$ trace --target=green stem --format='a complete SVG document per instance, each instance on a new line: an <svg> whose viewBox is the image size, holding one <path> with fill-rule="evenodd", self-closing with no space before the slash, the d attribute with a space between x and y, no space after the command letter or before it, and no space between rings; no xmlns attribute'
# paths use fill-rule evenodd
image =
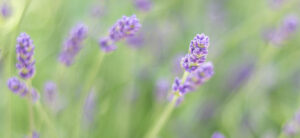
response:
<svg viewBox="0 0 300 138"><path fill-rule="evenodd" d="M177 90L174 94L174 95L171 101L166 107L163 111L163 112L159 118L154 125L152 129L147 133L145 137L148 138L153 138L157 137L157 136L164 125L167 121L175 107L176 103L176 102L181 95L180 95L178 91ZM185 71L181 80L181 84L184 84L189 74L189 72Z"/></svg>
<svg viewBox="0 0 300 138"><path fill-rule="evenodd" d="M38 110L39 114L40 114L47 124L52 130L52 134L55 134L55 137L58 138L57 132L55 126L52 122L53 122L50 118L47 113L44 109L39 101L37 101L36 106Z"/></svg>
<svg viewBox="0 0 300 138"><path fill-rule="evenodd" d="M28 95L28 101L27 99L28 103L28 107L29 119L30 132L34 131L34 116L33 112L32 99L31 92L28 93L27 97ZM29 86L29 91L30 91L31 91L32 87L31 86L31 79L30 79L26 81L28 88Z"/></svg>
<svg viewBox="0 0 300 138"><path fill-rule="evenodd" d="M159 133L163 126L166 122L171 114L176 104L176 102L179 97L178 95L174 95L173 99L172 100L166 107L164 110L164 111L161 116L160 116L158 121L156 121L156 123L149 133L146 136L146 138L153 138L157 137L158 132Z"/></svg>
<svg viewBox="0 0 300 138"><path fill-rule="evenodd" d="M96 61L98 63L92 64L94 65L89 72L88 77L84 83L82 91L80 94L79 99L78 105L75 112L76 112L76 116L75 120L76 122L74 128L74 138L76 138L80 136L80 132L79 132L81 124L80 121L82 117L82 112L84 104L85 98L86 98L88 93L91 88L91 87L94 83L96 77L99 71L103 60L105 55L105 53L101 52L99 52L97 56Z"/></svg>

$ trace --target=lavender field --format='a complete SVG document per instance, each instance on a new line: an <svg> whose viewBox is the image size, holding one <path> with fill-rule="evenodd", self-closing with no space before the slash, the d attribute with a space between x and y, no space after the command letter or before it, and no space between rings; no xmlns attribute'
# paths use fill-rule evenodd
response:
<svg viewBox="0 0 300 138"><path fill-rule="evenodd" d="M0 0L0 138L300 138L300 0L123 0Z"/></svg>

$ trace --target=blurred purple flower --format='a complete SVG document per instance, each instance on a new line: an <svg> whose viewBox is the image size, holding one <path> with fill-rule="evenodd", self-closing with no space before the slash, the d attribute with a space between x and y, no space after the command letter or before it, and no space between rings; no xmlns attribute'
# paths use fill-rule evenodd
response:
<svg viewBox="0 0 300 138"><path fill-rule="evenodd" d="M11 9L10 5L7 3L2 3L0 6L0 12L2 16L2 17L6 18L10 17L12 12Z"/></svg>
<svg viewBox="0 0 300 138"><path fill-rule="evenodd" d="M149 11L150 10L152 6L152 2L149 0L134 0L135 7L139 10L144 11Z"/></svg>
<svg viewBox="0 0 300 138"><path fill-rule="evenodd" d="M8 79L7 83L8 87L13 93L18 94L22 96L24 96L28 93L28 89L25 83L21 82L18 78L14 77L13 77L9 79Z"/></svg>
<svg viewBox="0 0 300 138"><path fill-rule="evenodd" d="M112 27L109 32L109 37L105 37L100 39L99 42L100 48L105 52L110 52L115 50L116 48L117 47L113 44L123 39L133 37L139 30L141 26L141 25L135 15L129 16L131 17L124 16L115 23Z"/></svg>
<svg viewBox="0 0 300 138"><path fill-rule="evenodd" d="M263 32L263 35L266 40L272 44L278 46L278 45L282 45L282 43L288 39L298 28L298 24L299 20L297 16L292 15L288 15L284 20L281 26L276 29L268 29Z"/></svg>
<svg viewBox="0 0 300 138"><path fill-rule="evenodd" d="M283 131L284 133L289 136L293 136L294 135L298 132L296 124L293 122L289 122L284 126Z"/></svg>
<svg viewBox="0 0 300 138"><path fill-rule="evenodd" d="M83 40L86 38L88 32L88 28L86 25L82 24L78 24L73 28L72 29L70 33L68 38L65 40L63 49L62 50L59 58L60 62L61 62L67 66L70 66L74 61L75 56L78 54L81 49Z"/></svg>
<svg viewBox="0 0 300 138"><path fill-rule="evenodd" d="M11 77L13 78L8 79L7 84L8 88L14 93L20 95L21 97L25 97L26 95L30 94L31 97L29 98L34 102L35 102L39 99L39 95L37 91L33 88L29 89L27 85L23 82L17 78L15 77Z"/></svg>
<svg viewBox="0 0 300 138"><path fill-rule="evenodd" d="M129 16L131 17L124 16L116 22L110 30L109 37L114 41L119 41L119 40L127 37L134 36L137 32L140 29L141 25L136 17L136 15Z"/></svg>
<svg viewBox="0 0 300 138"><path fill-rule="evenodd" d="M207 62L200 65L198 69L191 73L190 74L187 78L187 79L182 85L182 82L178 79L180 78L176 78L173 84L173 91L177 91L182 95L183 95L194 90L196 88L200 86L205 82L211 78L213 76L214 72L214 68L212 63L211 62Z"/></svg>
<svg viewBox="0 0 300 138"><path fill-rule="evenodd" d="M139 48L143 46L144 42L144 38L142 34L137 34L139 35L132 36L127 38L126 40L128 44L128 46L132 47L133 48Z"/></svg>
<svg viewBox="0 0 300 138"><path fill-rule="evenodd" d="M16 50L18 63L16 65L17 69L19 69L19 74L21 78L26 79L32 78L35 72L35 61L33 57L35 48L31 39L30 36L25 33L21 33L17 39L17 41Z"/></svg>
<svg viewBox="0 0 300 138"><path fill-rule="evenodd" d="M85 101L84 110L83 115L84 113L84 120L86 124L91 124L89 123L93 122L94 117L94 113L96 104L96 94L94 90L92 90L88 95Z"/></svg>
<svg viewBox="0 0 300 138"><path fill-rule="evenodd" d="M227 91L231 91L241 86L249 77L253 71L254 67L254 65L253 61L246 60L242 65L238 65L238 67L233 68L231 72L228 73L228 76L230 76L230 79L226 85L227 85L230 90Z"/></svg>
<svg viewBox="0 0 300 138"><path fill-rule="evenodd" d="M109 52L113 51L117 48L113 41L108 37L103 37L105 38L101 38L99 41L99 44L101 48L104 52Z"/></svg>
<svg viewBox="0 0 300 138"><path fill-rule="evenodd" d="M62 104L61 99L59 99L57 86L54 82L50 81L49 81L45 83L44 87L44 91L43 98L46 105L54 112L56 112L60 110L60 108L61 110L63 105Z"/></svg>
<svg viewBox="0 0 300 138"><path fill-rule="evenodd" d="M162 102L166 100L167 98L168 93L170 85L168 80L164 78L160 78L156 83L155 92L156 100L160 102Z"/></svg>
<svg viewBox="0 0 300 138"><path fill-rule="evenodd" d="M225 137L222 133L218 132L214 132L211 138L225 138Z"/></svg>
<svg viewBox="0 0 300 138"><path fill-rule="evenodd" d="M34 131L28 136L25 137L28 138L39 138L40 136L40 134L35 131Z"/></svg>

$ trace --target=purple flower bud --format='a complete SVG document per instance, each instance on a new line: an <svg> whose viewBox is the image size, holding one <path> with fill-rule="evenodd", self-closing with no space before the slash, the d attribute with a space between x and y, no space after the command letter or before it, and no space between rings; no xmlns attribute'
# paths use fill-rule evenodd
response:
<svg viewBox="0 0 300 138"><path fill-rule="evenodd" d="M83 40L86 38L88 31L88 29L86 25L82 24L79 24L75 26L71 31L68 38L65 40L64 45L64 46L61 53L59 58L60 62L61 62L67 66L70 66L74 61L75 56L78 54L81 49Z"/></svg>
<svg viewBox="0 0 300 138"><path fill-rule="evenodd" d="M178 92L182 95L183 95L188 92L192 91L194 88L192 84L191 84L187 81L182 84L181 85L181 80L177 77L176 77L174 82L172 88L174 92Z"/></svg>
<svg viewBox="0 0 300 138"><path fill-rule="evenodd" d="M207 81L208 80L213 76L214 72L214 68L212 63L211 62L208 62L204 63L195 71L191 73L188 79L188 81L192 81L195 85L200 85Z"/></svg>
<svg viewBox="0 0 300 138"><path fill-rule="evenodd" d="M9 79L8 79L7 83L8 87L12 92L21 96L21 97L25 97L28 94L30 94L31 98L30 99L34 102L35 102L39 99L39 95L35 89L33 88L29 89L27 85L23 82L18 79L19 78L13 77Z"/></svg>
<svg viewBox="0 0 300 138"><path fill-rule="evenodd" d="M1 4L0 8L0 12L2 16L2 17L7 18L11 16L11 9L10 5L6 4L8 3L5 3Z"/></svg>
<svg viewBox="0 0 300 138"><path fill-rule="evenodd" d="M17 43L16 48L18 62L16 65L17 69L19 69L19 74L23 79L27 79L32 78L35 72L35 61L33 57L34 53L34 48L33 42L30 37L30 36L25 33L21 33L17 39Z"/></svg>
<svg viewBox="0 0 300 138"><path fill-rule="evenodd" d="M25 83L21 82L18 78L14 77L13 77L9 79L8 78L7 84L9 89L14 93L22 95L26 95L27 91L28 93L28 88L27 88Z"/></svg>
<svg viewBox="0 0 300 138"><path fill-rule="evenodd" d="M225 138L225 137L222 133L218 132L214 132L211 138Z"/></svg>
<svg viewBox="0 0 300 138"><path fill-rule="evenodd" d="M109 53L107 52L112 52L113 51L117 49L115 48L117 48L112 40L109 39L111 38L105 37L99 40L100 49L101 48L104 52Z"/></svg>
<svg viewBox="0 0 300 138"><path fill-rule="evenodd" d="M137 9L143 11L149 11L151 9L152 5L151 1L149 0L134 0L134 3Z"/></svg>
<svg viewBox="0 0 300 138"><path fill-rule="evenodd" d="M201 64L194 72L190 73L186 81L182 84L181 80L177 77L174 82L172 88L174 92L178 92L182 95L183 95L196 89L196 87L201 86L201 85L212 77L214 73L214 69L212 64L211 62L207 62L202 64Z"/></svg>
<svg viewBox="0 0 300 138"><path fill-rule="evenodd" d="M137 33L141 26L138 19L137 20L136 15L129 16L131 17L124 16L116 22L110 30L109 37L114 41L119 41L121 39L128 37L133 36Z"/></svg>
<svg viewBox="0 0 300 138"><path fill-rule="evenodd" d="M198 68L199 64L200 63L194 62L194 61L191 55L192 54L187 54L181 59L181 63L182 69L183 67L186 71L190 72L194 71Z"/></svg>

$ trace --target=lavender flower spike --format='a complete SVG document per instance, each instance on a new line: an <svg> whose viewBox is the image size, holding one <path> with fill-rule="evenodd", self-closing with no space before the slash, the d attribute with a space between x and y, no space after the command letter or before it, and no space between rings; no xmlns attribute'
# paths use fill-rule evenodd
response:
<svg viewBox="0 0 300 138"><path fill-rule="evenodd" d="M21 33L17 39L17 43L16 48L18 62L16 65L16 66L19 70L19 74L23 79L27 79L32 78L35 72L35 61L33 57L34 53L34 48L33 42L28 34L24 33Z"/></svg>
<svg viewBox="0 0 300 138"><path fill-rule="evenodd" d="M225 136L223 134L219 132L215 132L215 134L214 132L211 138L225 138Z"/></svg>
<svg viewBox="0 0 300 138"><path fill-rule="evenodd" d="M101 38L99 41L100 48L105 52L110 52L115 50L116 48L115 43L121 40L122 39L128 38L133 36L137 33L141 26L141 25L135 15L129 16L131 17L124 16L115 23L112 27L109 32L109 36L107 37Z"/></svg>
<svg viewBox="0 0 300 138"><path fill-rule="evenodd" d="M61 53L59 58L60 62L61 62L67 66L70 66L74 61L75 56L78 54L81 49L83 40L86 38L88 31L88 29L86 25L82 24L79 24L75 26L71 31L68 38L65 40L64 45L64 46Z"/></svg>
<svg viewBox="0 0 300 138"><path fill-rule="evenodd" d="M124 16L116 22L110 30L109 34L110 38L114 41L119 41L119 40L130 36L134 36L139 29L140 29L141 25L136 17L136 15L129 16L131 17Z"/></svg>
<svg viewBox="0 0 300 138"><path fill-rule="evenodd" d="M198 34L193 38L195 39L191 40L189 48L189 52L186 56L182 58L181 65L186 71L191 72L197 69L199 65L205 62L208 53L209 41L209 37L204 34Z"/></svg>

